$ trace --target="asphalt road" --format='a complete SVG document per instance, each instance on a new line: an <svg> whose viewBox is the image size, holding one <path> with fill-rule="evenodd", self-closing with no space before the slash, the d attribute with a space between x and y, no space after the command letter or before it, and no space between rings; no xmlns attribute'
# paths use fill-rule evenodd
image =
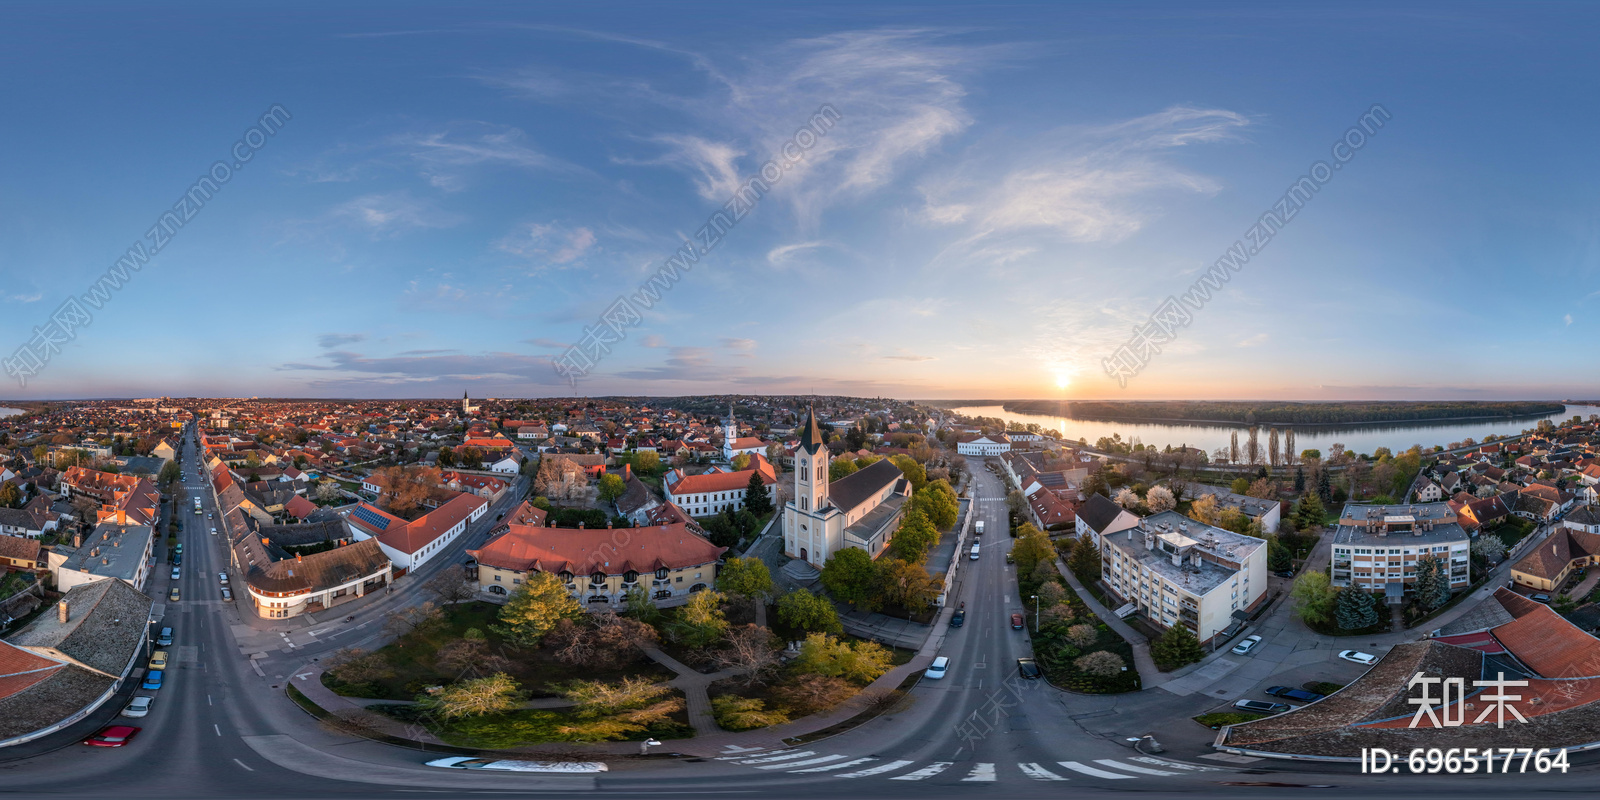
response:
<svg viewBox="0 0 1600 800"><path fill-rule="evenodd" d="M419 601L418 580L362 608L356 621L331 632L323 619L317 640L263 660L258 675L232 634L237 616L221 603L215 575L226 566L226 551L208 532L213 521L180 512L185 550L180 602L165 604L162 623L175 628L174 667L131 746L118 749L87 748L75 742L113 718L126 699L115 700L71 731L0 752L0 797L373 798L491 794L518 796L581 792L622 797L757 795L769 797L942 797L974 794L1013 797L1192 794L1265 797L1356 794L1374 797L1589 791L1596 773L1585 761L1566 776L1363 776L1352 767L1262 761L1243 765L1134 751L1124 739L1152 732L1159 736L1217 702L1202 696L1179 697L1158 689L1114 697L1072 695L1017 678L1015 658L1030 654L1026 635L1009 627L1010 613L1031 613L1016 596L1015 578L1004 557L1010 546L1001 481L974 462L975 512L987 525L978 562L968 562L956 602L966 602L966 624L947 633L940 651L954 662L945 680L923 680L910 691L910 701L845 734L789 748L728 751L719 758L624 760L599 777L536 777L461 773L421 767L431 755L328 733L286 699L282 688L299 666L337 647L375 637L381 618L400 605ZM169 582L163 550L149 593L164 599ZM184 455L185 476L196 474L192 439ZM462 549L485 532L477 529L457 543ZM438 559L436 569L460 559ZM209 492L199 492L211 513Z"/></svg>

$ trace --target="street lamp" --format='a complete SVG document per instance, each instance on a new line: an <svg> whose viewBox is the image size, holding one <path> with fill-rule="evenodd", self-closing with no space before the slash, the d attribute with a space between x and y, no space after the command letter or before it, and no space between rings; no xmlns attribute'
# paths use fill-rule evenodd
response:
<svg viewBox="0 0 1600 800"><path fill-rule="evenodd" d="M1039 614L1040 604L1038 595L1031 596L1035 601L1036 608L1035 631L1039 630Z"/></svg>
<svg viewBox="0 0 1600 800"><path fill-rule="evenodd" d="M659 746L663 743L653 738L648 738L640 744L640 752L641 756L648 755L649 748L655 746Z"/></svg>

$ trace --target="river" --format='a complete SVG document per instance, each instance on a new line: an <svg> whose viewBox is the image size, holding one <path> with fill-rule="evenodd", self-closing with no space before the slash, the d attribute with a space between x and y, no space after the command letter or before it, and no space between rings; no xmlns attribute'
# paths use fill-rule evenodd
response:
<svg viewBox="0 0 1600 800"><path fill-rule="evenodd" d="M20 415L24 413L24 410L4 407L0 407L0 418Z"/></svg>
<svg viewBox="0 0 1600 800"><path fill-rule="evenodd" d="M1337 426L1294 426L1295 450L1317 449L1327 454L1330 444L1341 443L1350 451L1369 454L1379 447L1387 447L1396 453L1419 443L1426 449L1436 446L1446 447L1469 437L1479 442L1487 435L1509 436L1533 428L1541 418L1559 422L1577 415L1587 418L1591 414L1600 414L1600 406L1568 405L1563 413L1507 421L1443 421L1435 423L1409 422L1386 424L1357 424ZM1046 415L1012 413L999 406L966 406L951 408L955 412L971 416L997 417L1017 426L1033 423L1059 431L1069 440L1085 439L1092 447L1099 438L1120 434L1124 442L1136 438L1142 443L1159 447L1186 445L1204 448L1208 454L1229 445L1231 433L1239 432L1241 450L1245 445L1248 428L1212 424L1144 423L1070 419ZM1267 425L1261 427L1259 442L1264 451L1268 443Z"/></svg>

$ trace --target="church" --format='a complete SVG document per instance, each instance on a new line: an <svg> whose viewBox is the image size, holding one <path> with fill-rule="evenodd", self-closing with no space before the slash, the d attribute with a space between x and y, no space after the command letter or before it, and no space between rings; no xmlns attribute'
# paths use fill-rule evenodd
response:
<svg viewBox="0 0 1600 800"><path fill-rule="evenodd" d="M880 460L834 483L829 480L830 454L813 412L808 413L795 454L793 498L785 504L785 554L821 568L834 553L844 548L857 547L876 557L888 546L911 492L910 483L889 459Z"/></svg>

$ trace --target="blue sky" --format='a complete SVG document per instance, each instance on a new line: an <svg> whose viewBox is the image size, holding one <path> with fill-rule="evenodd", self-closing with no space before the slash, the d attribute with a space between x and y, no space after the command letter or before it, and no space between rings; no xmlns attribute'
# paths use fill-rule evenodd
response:
<svg viewBox="0 0 1600 800"><path fill-rule="evenodd" d="M1596 10L1592 6L1064 4L931 6L842 4L373 6L326 3L249 6L8 5L0 14L6 124L0 128L0 352L11 357L66 299L81 295L274 105L293 115L38 372L0 397L32 398L169 394L410 397L571 395L551 364L611 303L636 289L825 103L841 118L576 387L580 394L816 392L913 397L1479 398L1596 396L1590 341L1600 286L1600 204L1596 200ZM1181 294L1377 103L1393 115L1124 389L1102 364L1167 297Z"/></svg>

